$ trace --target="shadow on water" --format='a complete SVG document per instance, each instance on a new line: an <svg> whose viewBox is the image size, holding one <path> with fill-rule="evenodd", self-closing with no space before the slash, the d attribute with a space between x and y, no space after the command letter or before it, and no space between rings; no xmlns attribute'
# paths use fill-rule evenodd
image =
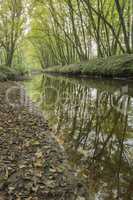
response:
<svg viewBox="0 0 133 200"><path fill-rule="evenodd" d="M117 199L128 200L132 200L133 184L133 96L132 82L126 85L124 81L91 80L57 77L45 75L47 76L37 76L31 81L25 83L28 93L36 103L37 102L49 122L50 127L52 127L59 143L63 146L68 156L70 164L75 170L79 177L85 181L88 188L89 194L91 194L90 200L112 200Z"/></svg>

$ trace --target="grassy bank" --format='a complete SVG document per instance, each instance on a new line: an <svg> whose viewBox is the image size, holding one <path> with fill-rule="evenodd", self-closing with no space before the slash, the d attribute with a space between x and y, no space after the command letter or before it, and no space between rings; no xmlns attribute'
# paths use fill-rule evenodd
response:
<svg viewBox="0 0 133 200"><path fill-rule="evenodd" d="M26 72L25 70L19 70L15 68L10 68L6 66L2 65L1 67L0 65L0 81L13 80L21 80L25 78L27 73Z"/></svg>
<svg viewBox="0 0 133 200"><path fill-rule="evenodd" d="M59 66L51 67L46 69L45 72L51 73L55 73L67 75L85 75L89 76L108 77L125 77L132 78L133 74L133 54L130 55L126 54L125 55L117 56L112 56L105 59L106 58L95 59L88 61L80 63L63 66Z"/></svg>

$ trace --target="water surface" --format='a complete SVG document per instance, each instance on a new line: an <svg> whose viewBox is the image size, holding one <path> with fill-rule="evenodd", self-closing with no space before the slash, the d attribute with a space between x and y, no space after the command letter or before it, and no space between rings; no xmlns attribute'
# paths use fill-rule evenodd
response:
<svg viewBox="0 0 133 200"><path fill-rule="evenodd" d="M47 119L58 141L64 148L68 156L70 165L72 166L78 176L85 182L89 195L85 193L85 198L91 200L131 200L133 195L133 82L110 80L93 80L69 78L57 77L47 75L43 76L37 76L25 84L28 92L33 101L37 102L46 119Z"/></svg>

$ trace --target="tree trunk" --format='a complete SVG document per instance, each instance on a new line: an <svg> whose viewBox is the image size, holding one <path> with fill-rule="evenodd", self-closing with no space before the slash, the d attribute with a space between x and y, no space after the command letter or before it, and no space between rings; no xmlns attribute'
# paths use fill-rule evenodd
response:
<svg viewBox="0 0 133 200"><path fill-rule="evenodd" d="M126 26L124 18L123 13L119 0L115 0L115 2L118 14L119 14L120 24L121 22L123 32L125 45L127 53L131 53L130 47L130 43L129 40L130 42L126 28Z"/></svg>

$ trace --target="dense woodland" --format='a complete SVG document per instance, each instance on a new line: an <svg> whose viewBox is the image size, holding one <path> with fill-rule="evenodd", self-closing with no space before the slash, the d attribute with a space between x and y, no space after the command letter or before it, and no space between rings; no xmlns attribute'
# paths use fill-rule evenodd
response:
<svg viewBox="0 0 133 200"><path fill-rule="evenodd" d="M118 55L127 53L130 54L133 52L133 1L129 0L55 0L30 0L26 1L22 0L0 0L0 7L0 63L10 67L24 62L23 52L28 48L28 50L38 61L42 68L55 65L63 65L88 60L94 57L105 57L113 55Z"/></svg>
<svg viewBox="0 0 133 200"><path fill-rule="evenodd" d="M0 200L88 200L133 200L133 112L133 0L0 0Z"/></svg>

